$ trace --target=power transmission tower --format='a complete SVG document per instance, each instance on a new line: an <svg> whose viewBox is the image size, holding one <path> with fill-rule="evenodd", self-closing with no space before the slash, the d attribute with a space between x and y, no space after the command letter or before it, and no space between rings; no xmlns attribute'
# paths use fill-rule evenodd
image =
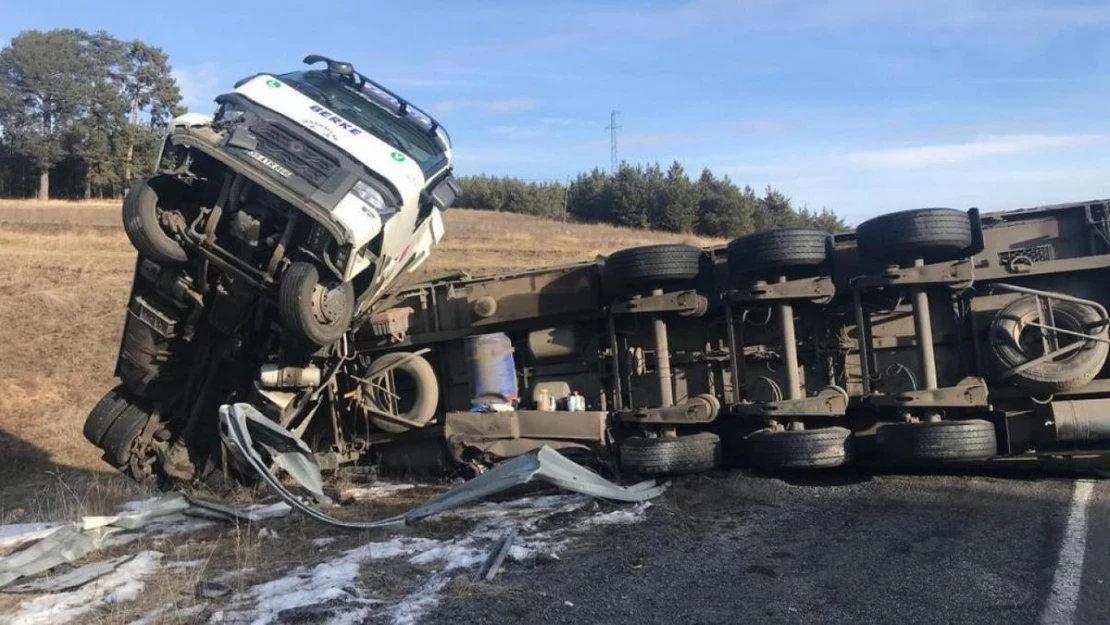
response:
<svg viewBox="0 0 1110 625"><path fill-rule="evenodd" d="M620 112L613 110L611 113L611 120L610 125L605 128L610 130L611 138L611 171L616 174L619 164L617 135L617 131L621 126L618 125L617 120Z"/></svg>

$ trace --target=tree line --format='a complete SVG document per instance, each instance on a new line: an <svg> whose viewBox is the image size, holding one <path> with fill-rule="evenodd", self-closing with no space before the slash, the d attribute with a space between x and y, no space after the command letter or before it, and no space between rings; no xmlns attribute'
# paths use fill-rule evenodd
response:
<svg viewBox="0 0 1110 625"><path fill-rule="evenodd" d="M512 177L471 176L462 178L463 193L456 205L471 208L522 213L554 218L566 218L581 222L608 223L625 226L720 237L733 237L753 231L782 227L813 227L833 232L847 229L844 221L829 210L813 211L805 207L795 207L789 197L769 186L760 195L750 186L739 186L727 176L717 176L705 168L697 179L691 179L680 163L675 162L664 172L658 163L647 165L622 164L613 174L599 169L580 174L568 184L524 181Z"/></svg>
<svg viewBox="0 0 1110 625"><path fill-rule="evenodd" d="M89 32L77 28L45 31L29 30L16 35L0 52L0 197L67 198L120 197L133 181L152 172L167 122L185 109L165 51L139 40L123 41L103 31ZM814 211L796 206L781 192L768 186L762 194L705 170L693 180L677 161L664 171L658 163L646 165L623 164L613 173L597 169L580 174L568 183L530 182L508 177L474 176L462 178L464 192L456 205L483 209L724 237L775 227L810 226L833 231L845 229L845 223L829 210Z"/></svg>
<svg viewBox="0 0 1110 625"><path fill-rule="evenodd" d="M139 40L123 41L105 32L89 32L78 29L57 29L48 31L29 30L16 35L0 52L0 197L74 198L117 197L136 179L151 172L167 122L182 111L180 93L164 50Z"/></svg>

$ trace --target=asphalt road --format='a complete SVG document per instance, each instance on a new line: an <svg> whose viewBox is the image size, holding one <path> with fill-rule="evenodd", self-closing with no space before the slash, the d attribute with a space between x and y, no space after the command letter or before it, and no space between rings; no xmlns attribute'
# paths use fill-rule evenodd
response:
<svg viewBox="0 0 1110 625"><path fill-rule="evenodd" d="M1048 623L1101 625L1110 621L1110 481L1096 482L1021 474L1004 476L831 474L817 484L733 472L679 480L640 524L602 528L558 559L530 567L510 566L493 582L447 598L426 623L662 623L954 623Z"/></svg>

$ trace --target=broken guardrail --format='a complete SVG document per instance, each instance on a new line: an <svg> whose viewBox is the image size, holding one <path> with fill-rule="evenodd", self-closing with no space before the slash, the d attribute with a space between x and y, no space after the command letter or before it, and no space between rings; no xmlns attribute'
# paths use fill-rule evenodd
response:
<svg viewBox="0 0 1110 625"><path fill-rule="evenodd" d="M270 488L293 507L314 519L337 527L361 529L414 524L423 519L525 484L541 481L562 489L612 501L640 502L656 497L667 488L667 484L658 484L650 480L627 486L617 485L585 467L575 463L548 446L509 460L403 514L375 521L352 521L337 519L311 505L288 488L275 476L257 448L261 447L271 456L274 465L282 469L308 492L316 502L331 503L322 490L323 480L314 456L304 441L266 417L250 404L239 403L220 407L221 436L233 453L251 467Z"/></svg>

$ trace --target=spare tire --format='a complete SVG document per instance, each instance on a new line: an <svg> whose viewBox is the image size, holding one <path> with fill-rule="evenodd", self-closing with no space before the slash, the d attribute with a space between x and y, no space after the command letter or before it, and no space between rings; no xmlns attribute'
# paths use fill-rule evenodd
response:
<svg viewBox="0 0 1110 625"><path fill-rule="evenodd" d="M188 259L185 250L162 226L161 215L163 208L159 193L152 184L152 178L147 178L138 181L129 189L123 201L122 212L123 227L128 238L141 256L159 263L171 264L182 264Z"/></svg>
<svg viewBox="0 0 1110 625"><path fill-rule="evenodd" d="M720 438L715 434L703 432L695 434L668 438L629 437L619 442L620 464L624 470L646 476L694 473L713 469L721 464L721 453Z"/></svg>
<svg viewBox="0 0 1110 625"><path fill-rule="evenodd" d="M379 406L382 402L377 396L379 392L373 384L375 378L382 375L382 371L402 373L407 379L400 383L395 383L393 390L399 397L397 409L400 417L423 426L433 418L438 405L439 390L437 376L431 364L423 357L406 352L391 352L383 355L374 360L370 366L361 388L365 401ZM411 425L389 420L370 411L370 422L381 430L391 433L399 433L412 429Z"/></svg>
<svg viewBox="0 0 1110 625"><path fill-rule="evenodd" d="M1007 378L1019 387L1033 393L1050 394L1078 389L1093 380L1105 364L1110 347L1107 342L1058 334L1061 347L1081 341L1081 347L1052 359L1043 361L1020 371ZM1026 324L1038 318L1039 312L1036 296L1027 296L1014 301L1000 310L992 321L989 334L991 353L999 374L1042 356L1044 352L1040 329ZM1108 322L1098 310L1088 305L1062 300L1052 300L1051 305L1053 318L1058 328L1108 339Z"/></svg>
<svg viewBox="0 0 1110 625"><path fill-rule="evenodd" d="M752 466L767 470L784 470L795 469L828 468L841 466L853 458L853 438L852 431L843 427L829 427L809 430L760 430L752 433L745 440L746 456Z"/></svg>
<svg viewBox="0 0 1110 625"><path fill-rule="evenodd" d="M894 463L914 463L948 461L969 461L989 459L997 454L996 430L991 422L983 420L963 420L909 423L894 423L880 426L876 433L876 443L883 457Z"/></svg>
<svg viewBox="0 0 1110 625"><path fill-rule="evenodd" d="M329 345L340 339L347 331L352 320L355 304L354 287L350 281L342 282L331 280L321 282L318 271L313 264L305 262L294 262L285 272L279 288L279 316L285 330L297 341L320 347Z"/></svg>
<svg viewBox="0 0 1110 625"><path fill-rule="evenodd" d="M602 287L605 294L612 297L633 295L649 289L663 288L692 280L698 276L703 252L700 248L683 244L659 244L625 249L613 253L605 259L601 269Z"/></svg>
<svg viewBox="0 0 1110 625"><path fill-rule="evenodd" d="M820 230L804 228L785 228L754 233L736 238L727 246L727 258L729 273L733 276L750 276L801 268L809 268L819 266L827 260L829 233Z"/></svg>
<svg viewBox="0 0 1110 625"><path fill-rule="evenodd" d="M967 256L973 242L972 224L968 213L950 208L925 208L886 214L868 220L857 226L856 235L859 255L863 259L882 264L908 264L919 258L931 263L960 259Z"/></svg>

